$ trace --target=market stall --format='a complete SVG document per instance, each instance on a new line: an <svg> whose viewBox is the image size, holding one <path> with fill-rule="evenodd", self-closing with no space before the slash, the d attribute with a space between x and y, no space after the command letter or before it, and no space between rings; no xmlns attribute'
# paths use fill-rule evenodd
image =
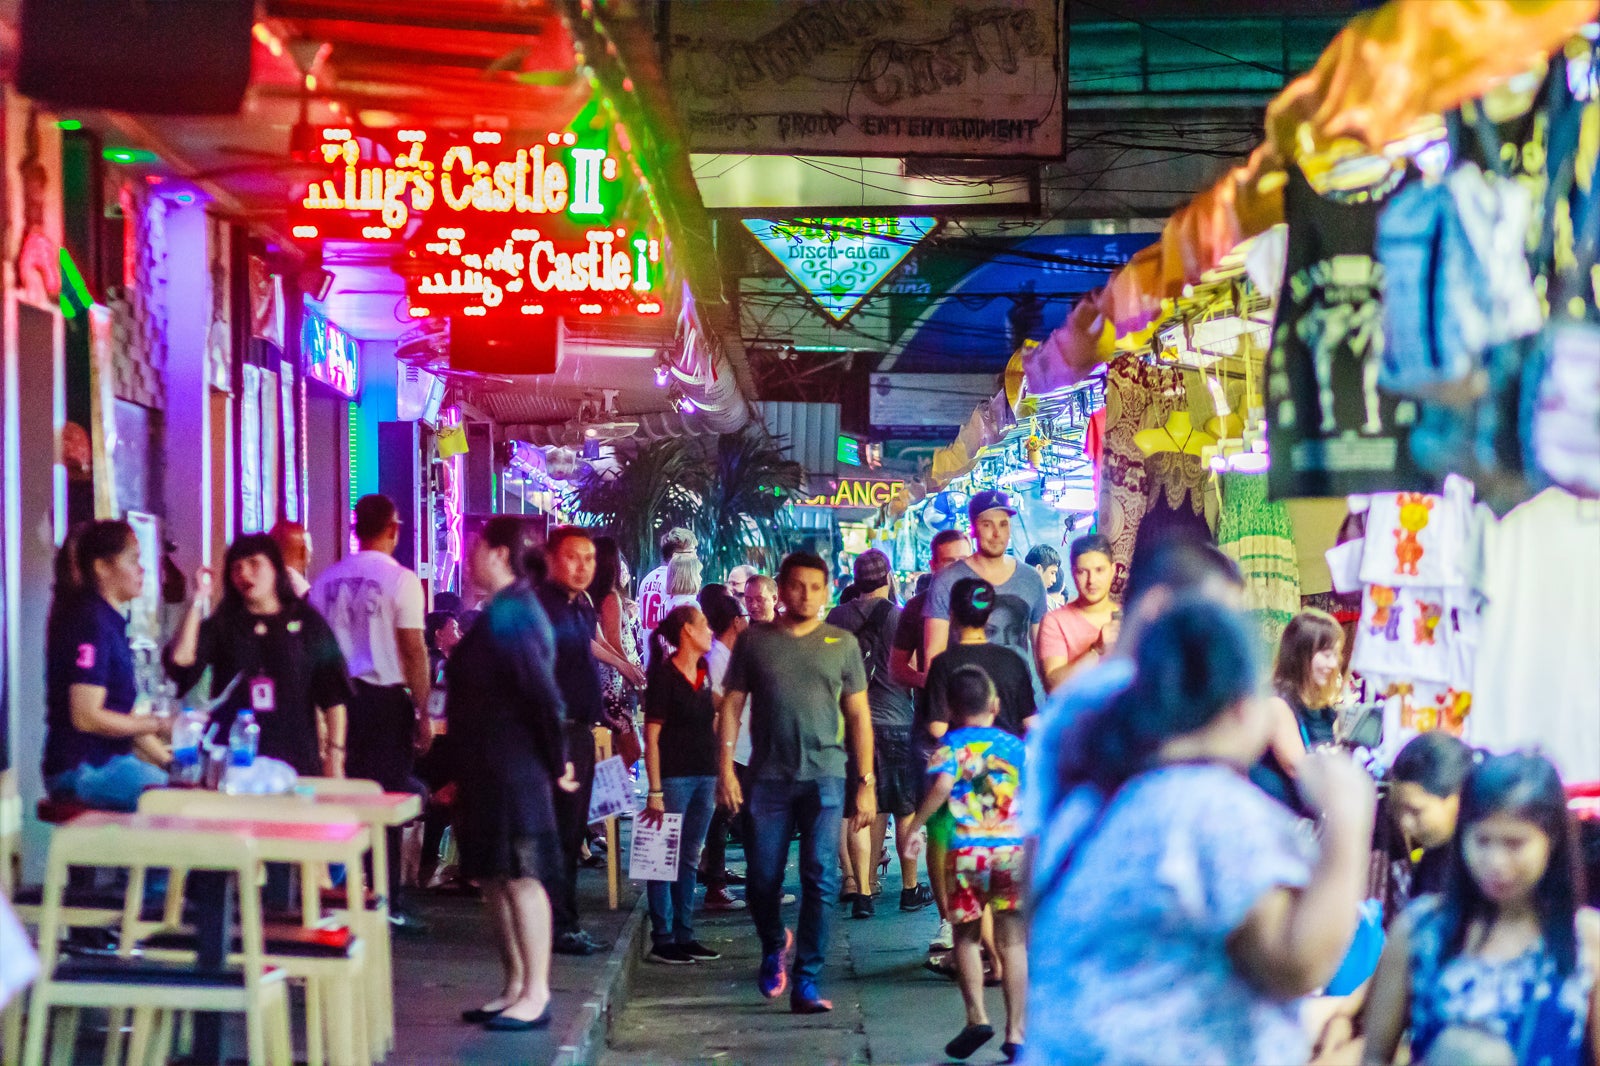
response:
<svg viewBox="0 0 1600 1066"><path fill-rule="evenodd" d="M1097 484L1095 507L1074 514L1112 539L1119 586L1141 545L1171 535L1212 539L1240 563L1267 645L1302 604L1331 607L1347 625L1352 668L1369 699L1385 702L1386 752L1420 729L1444 727L1496 748L1536 744L1550 752L1570 780L1600 780L1600 664L1591 645L1600 623L1600 339L1595 266L1600 240L1600 30L1596 3L1395 4L1356 17L1312 70L1268 107L1267 139L1246 162L1170 220L1159 242L1137 255L1038 345L1018 354L1022 376L979 408L910 497L998 484L1045 503L1049 483L1036 461L1057 449L1055 429L1036 430L1036 412L1056 398L1086 395L1084 432L1058 438Z"/></svg>

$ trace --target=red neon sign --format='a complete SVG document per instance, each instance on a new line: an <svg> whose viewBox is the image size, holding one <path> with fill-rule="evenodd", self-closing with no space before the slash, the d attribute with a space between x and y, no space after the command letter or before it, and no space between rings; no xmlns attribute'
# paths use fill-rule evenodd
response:
<svg viewBox="0 0 1600 1066"><path fill-rule="evenodd" d="M520 142L498 131L480 131L454 140L419 130L402 130L381 136L356 135L344 128L327 128L315 157L328 171L298 188L290 213L291 232L298 238L391 241L405 245L395 268L406 276L411 316L499 313L499 308L523 314L660 314L661 241L641 226L616 218L622 197L623 168L609 150L571 131Z"/></svg>

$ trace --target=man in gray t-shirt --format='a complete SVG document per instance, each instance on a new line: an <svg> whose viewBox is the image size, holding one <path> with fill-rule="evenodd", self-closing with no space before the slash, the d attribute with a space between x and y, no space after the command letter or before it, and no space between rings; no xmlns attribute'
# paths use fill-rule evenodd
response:
<svg viewBox="0 0 1600 1066"><path fill-rule="evenodd" d="M967 506L977 553L960 562L947 566L934 576L925 605L925 651L928 664L947 647L949 637L950 593L955 583L963 578L980 578L995 586L997 599L985 631L988 642L1014 649L1028 665L1035 691L1035 704L1042 707L1045 696L1035 652L1038 627L1048 610L1047 594L1039 572L1006 554L1010 544L1010 519L1016 512L1006 493L996 490L977 492Z"/></svg>
<svg viewBox="0 0 1600 1066"><path fill-rule="evenodd" d="M776 583L785 612L776 622L752 625L735 644L718 709L722 749L718 802L735 812L748 800L753 839L746 841L748 907L763 947L757 987L769 999L789 989L791 1011L816 1014L833 1008L817 989L839 884L838 859L846 788L856 788L854 829L870 825L876 816L875 775L869 770L853 782L846 782L846 739L858 767L873 767L873 738L864 667L857 641L851 633L820 621L828 596L829 570L824 560L806 552L785 557ZM792 974L785 971L789 936L779 912L792 832L799 828L802 896ZM750 698L750 794L746 798L732 766L741 712L747 694Z"/></svg>

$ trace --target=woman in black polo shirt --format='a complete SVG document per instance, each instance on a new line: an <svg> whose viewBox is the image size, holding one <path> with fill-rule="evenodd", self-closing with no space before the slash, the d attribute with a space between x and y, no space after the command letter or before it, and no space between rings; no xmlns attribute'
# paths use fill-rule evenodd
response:
<svg viewBox="0 0 1600 1066"><path fill-rule="evenodd" d="M693 929L694 898L700 854L715 810L716 777L719 757L711 682L706 657L714 638L709 624L699 608L688 604L672 608L651 636L650 668L645 695L645 755L650 788L646 809L639 816L644 825L659 824L664 813L682 814L678 878L675 882L650 881L647 890L654 944L646 961L675 965L719 958L719 954L696 941Z"/></svg>
<svg viewBox="0 0 1600 1066"><path fill-rule="evenodd" d="M47 623L47 727L42 770L50 798L74 801L96 809L133 811L143 790L166 783L164 765L169 756L160 740L167 726L163 720L132 714L137 697L133 656L126 635L125 606L140 595L144 579L137 538L126 521L98 521L87 524L67 539L57 556L55 593Z"/></svg>
<svg viewBox="0 0 1600 1066"><path fill-rule="evenodd" d="M305 601L295 595L278 545L266 534L250 534L237 538L226 553L224 564L226 578L222 601L213 615L202 620L209 598L209 581L201 581L178 632L163 654L168 676L185 692L195 685L208 665L212 670L212 698L218 698L237 677L232 693L212 717L224 742L239 710L253 710L260 728L259 754L287 762L299 775L343 777L346 735L346 706L351 693L346 663L329 624Z"/></svg>

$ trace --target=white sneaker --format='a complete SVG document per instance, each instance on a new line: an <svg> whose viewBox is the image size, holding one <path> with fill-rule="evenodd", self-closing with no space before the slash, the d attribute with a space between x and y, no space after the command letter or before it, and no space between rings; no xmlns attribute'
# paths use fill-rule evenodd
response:
<svg viewBox="0 0 1600 1066"><path fill-rule="evenodd" d="M953 939L953 931L950 921L941 919L937 935L929 944L929 952L952 950L954 946Z"/></svg>

